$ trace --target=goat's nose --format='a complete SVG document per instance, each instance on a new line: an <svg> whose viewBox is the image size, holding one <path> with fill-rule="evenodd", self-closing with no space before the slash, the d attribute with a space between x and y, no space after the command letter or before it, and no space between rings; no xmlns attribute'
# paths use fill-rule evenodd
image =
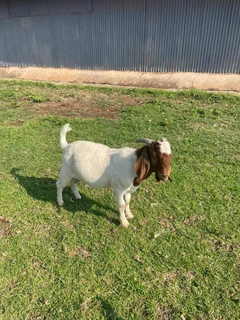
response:
<svg viewBox="0 0 240 320"><path fill-rule="evenodd" d="M172 178L168 175L163 175L164 180L167 181L168 180L172 182Z"/></svg>

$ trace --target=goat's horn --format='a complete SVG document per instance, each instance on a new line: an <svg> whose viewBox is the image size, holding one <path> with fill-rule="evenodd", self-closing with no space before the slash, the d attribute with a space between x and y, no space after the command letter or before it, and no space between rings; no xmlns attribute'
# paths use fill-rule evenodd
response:
<svg viewBox="0 0 240 320"><path fill-rule="evenodd" d="M146 138L139 138L141 139L137 139L136 142L141 142L146 143L149 147L150 145L153 141L152 139Z"/></svg>

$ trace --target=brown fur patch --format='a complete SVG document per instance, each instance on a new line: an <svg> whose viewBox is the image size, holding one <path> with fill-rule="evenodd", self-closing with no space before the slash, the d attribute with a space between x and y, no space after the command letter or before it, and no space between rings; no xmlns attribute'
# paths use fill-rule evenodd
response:
<svg viewBox="0 0 240 320"><path fill-rule="evenodd" d="M136 150L137 158L137 160L135 164L135 171L137 175L137 177L134 181L133 184L134 186L138 186L143 180L148 178L152 172L151 170L150 172L151 162L150 164L149 148L148 146L144 146Z"/></svg>
<svg viewBox="0 0 240 320"><path fill-rule="evenodd" d="M171 161L171 155L166 154L160 152L160 145L158 141L153 141L150 146L146 145L136 150L137 160L135 164L135 171L138 177L134 179L133 185L138 186L142 181L150 176L152 172L156 172L155 176L157 181L163 180L162 179L161 175L168 177L170 175L171 169L170 163Z"/></svg>
<svg viewBox="0 0 240 320"><path fill-rule="evenodd" d="M159 142L156 141L151 144L150 149L152 151L150 151L152 159L151 165L152 169L152 172L155 172L156 174L155 176L157 181L160 181L161 179L159 176L160 171L162 175L165 176L170 176L171 168L171 164L170 166L172 156L168 154L162 153L160 151L160 146Z"/></svg>

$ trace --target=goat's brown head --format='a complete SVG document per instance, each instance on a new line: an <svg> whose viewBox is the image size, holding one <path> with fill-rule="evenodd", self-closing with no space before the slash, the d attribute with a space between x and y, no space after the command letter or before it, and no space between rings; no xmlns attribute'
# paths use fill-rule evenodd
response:
<svg viewBox="0 0 240 320"><path fill-rule="evenodd" d="M135 169L137 177L134 181L134 185L138 185L143 181L141 180L147 179L154 171L157 182L162 181L172 180L170 176L171 170L171 166L170 164L172 155L171 154L171 147L168 141L164 138L160 141L155 141L147 138L137 139L137 142L142 142L146 143L146 145L136 150L137 158L135 165Z"/></svg>

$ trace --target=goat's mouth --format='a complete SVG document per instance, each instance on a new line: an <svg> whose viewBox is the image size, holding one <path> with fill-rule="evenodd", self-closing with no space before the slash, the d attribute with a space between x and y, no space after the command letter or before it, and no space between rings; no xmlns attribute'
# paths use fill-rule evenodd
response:
<svg viewBox="0 0 240 320"><path fill-rule="evenodd" d="M165 179L163 175L164 174L162 174L158 172L157 173L156 171L155 176L157 182L164 181Z"/></svg>
<svg viewBox="0 0 240 320"><path fill-rule="evenodd" d="M158 182L162 181L160 182L164 182L168 180L172 182L173 181L171 177L170 176L166 176L161 173L157 172L155 174L156 181Z"/></svg>

